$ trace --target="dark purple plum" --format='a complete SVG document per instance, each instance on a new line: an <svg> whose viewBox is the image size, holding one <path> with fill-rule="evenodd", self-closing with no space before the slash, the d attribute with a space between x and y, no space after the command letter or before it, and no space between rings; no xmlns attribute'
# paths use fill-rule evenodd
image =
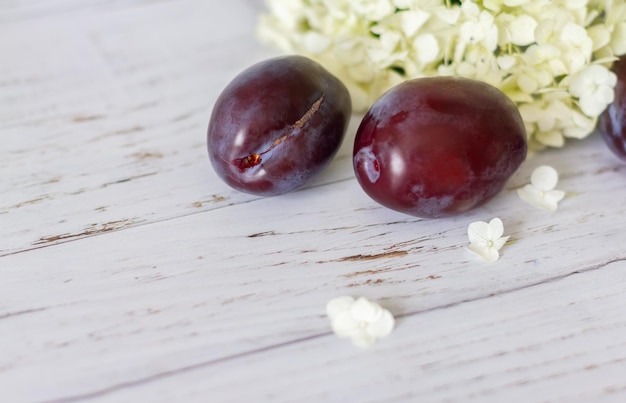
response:
<svg viewBox="0 0 626 403"><path fill-rule="evenodd" d="M245 192L266 196L283 194L299 188L328 164L337 152L343 140L351 112L351 100L347 88L338 79L316 62L301 56L285 56L264 61L250 67L234 78L219 96L213 109L208 128L207 141L210 161L218 176L233 188Z"/></svg>
<svg viewBox="0 0 626 403"><path fill-rule="evenodd" d="M357 180L367 194L382 205L407 214L425 218L450 216L464 213L484 203L502 190L506 182L525 160L527 149L527 139L524 125L516 105L500 90L483 82L457 77L432 77L411 80L394 87L377 100L364 117L357 131L353 153L353 163Z"/></svg>
<svg viewBox="0 0 626 403"><path fill-rule="evenodd" d="M626 56L622 56L619 60L614 63L613 70L617 76L617 83L615 89L615 96L614 100L607 108L600 117L598 123L598 128L605 142L615 155L626 161Z"/></svg>

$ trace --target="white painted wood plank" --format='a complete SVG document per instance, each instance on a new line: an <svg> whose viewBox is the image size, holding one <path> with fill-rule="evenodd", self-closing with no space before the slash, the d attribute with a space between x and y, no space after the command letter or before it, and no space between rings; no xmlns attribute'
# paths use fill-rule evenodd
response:
<svg viewBox="0 0 626 403"><path fill-rule="evenodd" d="M3 343L2 364L7 391L30 400L85 394L183 368L326 333L329 325L321 313L326 300L341 294L365 295L388 304L396 314L406 314L504 293L615 262L610 268L624 267L623 229L624 206L620 198L597 199L606 183L621 181L621 170L596 169L591 161L583 173L578 165L566 163L588 157L602 167L603 144L594 139L557 152L564 162L559 168L564 173L560 187L580 194L563 202L562 209L553 216L524 205L510 189L488 205L468 215L446 220L418 220L378 207L363 194L353 179L306 190L282 197L259 200L27 252L1 257L3 275L0 325L9 338ZM504 220L507 234L518 241L503 250L503 259L493 266L477 262L462 249L467 243L465 228L469 221L497 216ZM532 163L554 160L556 153L543 154ZM28 375L42 380L33 390ZM592 239L594 248L582 249ZM537 299L540 307L547 301Z"/></svg>
<svg viewBox="0 0 626 403"><path fill-rule="evenodd" d="M48 124L53 127L64 126L74 121L83 122L106 117L109 112L127 112L161 103L171 104L190 103L198 109L210 107L218 92L239 69L269 53L254 40L255 11L241 2L234 2L226 8L217 8L200 1L178 1L146 7L103 13L94 12L29 21L0 24L0 48L5 56L0 66L3 80L0 95L3 107L0 116L1 127ZM233 42L241 46L243 50L233 49ZM232 17L239 19L239 24L231 24Z"/></svg>
<svg viewBox="0 0 626 403"><path fill-rule="evenodd" d="M186 1L120 11L64 16L58 18L0 25L0 52L6 56L1 65L0 126L5 143L0 153L0 220L11 215L11 222L0 226L0 255L147 221L166 219L253 198L232 191L217 180L211 171L206 153L205 134L211 105L221 89L236 72L269 53L253 41L254 9L239 1L216 11L209 3ZM235 15L240 24L229 23ZM242 41L241 49L231 44Z"/></svg>
<svg viewBox="0 0 626 403"><path fill-rule="evenodd" d="M222 362L207 363L142 380L135 385L122 385L94 393L90 400L98 402L136 401L142 399L154 401L200 401L239 402L243 401L302 402L505 402L623 402L626 398L626 316L623 306L626 301L626 266L615 263L584 273L579 273L560 280L497 296L485 298L443 309L408 314L400 319L394 334L368 350L353 349L347 342L328 334L279 346L271 350L230 358ZM405 302L392 297L390 302L404 307Z"/></svg>
<svg viewBox="0 0 626 403"><path fill-rule="evenodd" d="M112 9L115 10L127 8L133 8L168 1L179 1L177 0L127 0L123 1L109 0L0 0L0 22L12 21L53 16L60 14L82 12L106 12Z"/></svg>

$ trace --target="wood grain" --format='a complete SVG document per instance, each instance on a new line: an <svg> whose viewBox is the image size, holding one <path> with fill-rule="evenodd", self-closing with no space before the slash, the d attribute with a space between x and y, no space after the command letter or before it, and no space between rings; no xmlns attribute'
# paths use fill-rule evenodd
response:
<svg viewBox="0 0 626 403"><path fill-rule="evenodd" d="M198 1L60 1L0 2L0 132L4 141L0 154L0 402L112 402L243 402L250 401L417 402L621 402L626 400L626 330L625 165L612 156L597 136L531 157L498 197L467 215L439 220L422 220L382 208L367 197L353 178L350 146L360 117L355 115L343 147L330 167L304 189L281 197L261 198L232 191L219 181L209 166L205 146L206 125L214 99L236 72L273 53L254 42L254 23L260 5L242 1L216 4ZM358 349L331 334L324 303L339 295L362 295L381 303L398 317L397 331L368 350ZM534 166L553 165L562 176L558 188L569 192L556 213L550 214L523 204L514 189L526 183ZM496 264L484 264L465 251L469 222L500 217L511 240Z"/></svg>

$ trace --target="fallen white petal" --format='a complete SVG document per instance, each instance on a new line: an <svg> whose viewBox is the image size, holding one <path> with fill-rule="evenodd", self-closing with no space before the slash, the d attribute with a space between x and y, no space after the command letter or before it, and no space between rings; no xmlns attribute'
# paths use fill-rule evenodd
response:
<svg viewBox="0 0 626 403"><path fill-rule="evenodd" d="M395 324L395 320L392 314L387 310L383 309L381 313L380 318L376 321L372 323L366 328L366 332L371 336L377 338L381 338L386 336L390 334L394 328Z"/></svg>
<svg viewBox="0 0 626 403"><path fill-rule="evenodd" d="M503 223L501 219L496 217L489 221L489 238L490 240L494 240L501 237L502 236L504 232L504 228Z"/></svg>
<svg viewBox="0 0 626 403"><path fill-rule="evenodd" d="M545 211L553 212L558 209L558 203L552 198L546 198L545 196L549 192L543 192L536 188L532 185L529 184L517 190L518 196L524 201L532 206Z"/></svg>
<svg viewBox="0 0 626 403"><path fill-rule="evenodd" d="M541 191L547 191L551 190L555 188L558 182L558 172L553 168L549 166L538 166L532 173L530 181L532 185L536 188Z"/></svg>
<svg viewBox="0 0 626 403"><path fill-rule="evenodd" d="M491 263L496 262L499 258L499 253L496 249L475 244L471 244L465 249L469 252L479 257L485 261Z"/></svg>
<svg viewBox="0 0 626 403"><path fill-rule="evenodd" d="M382 312L382 308L377 304L370 301L363 297L359 297L353 304L350 309L352 315L357 321L362 322L371 322L375 321L379 319Z"/></svg>
<svg viewBox="0 0 626 403"><path fill-rule="evenodd" d="M354 298L349 296L343 296L332 299L328 302L326 306L326 313L331 319L337 315L337 314L349 311L350 308L354 302Z"/></svg>
<svg viewBox="0 0 626 403"><path fill-rule="evenodd" d="M496 240L493 241L493 243L492 248L493 248L498 251L504 246L510 237L511 236L503 236L505 237L501 237Z"/></svg>
<svg viewBox="0 0 626 403"><path fill-rule="evenodd" d="M509 29L510 29L511 39L512 43L517 45L524 46L529 45L534 42L534 31L538 23L532 17L528 15L522 14L513 21L511 23Z"/></svg>
<svg viewBox="0 0 626 403"><path fill-rule="evenodd" d="M551 190L544 193L544 199L549 203L558 206L558 202L562 200L565 196L566 192L559 190Z"/></svg>
<svg viewBox="0 0 626 403"><path fill-rule="evenodd" d="M468 236L470 243L478 243L486 241L489 239L490 231L490 227L488 223L481 221L476 221L478 222L473 222L468 225Z"/></svg>
<svg viewBox="0 0 626 403"><path fill-rule="evenodd" d="M345 312L339 314L335 317L331 319L331 326L334 333L341 337L354 337L362 332L359 321L355 320L349 312Z"/></svg>
<svg viewBox="0 0 626 403"><path fill-rule="evenodd" d="M359 333L361 334L355 336L351 338L353 344L358 347L367 347L371 345L376 341L376 337L373 337L365 333Z"/></svg>
<svg viewBox="0 0 626 403"><path fill-rule="evenodd" d="M471 243L477 243L494 241L502 236L504 231L502 220L496 217L488 223L481 221L472 222L468 226L468 237Z"/></svg>

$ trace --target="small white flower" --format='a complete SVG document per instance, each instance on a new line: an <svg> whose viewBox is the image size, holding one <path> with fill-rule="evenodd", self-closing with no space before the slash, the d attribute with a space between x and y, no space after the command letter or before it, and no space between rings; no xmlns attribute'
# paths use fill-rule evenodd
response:
<svg viewBox="0 0 626 403"><path fill-rule="evenodd" d="M499 251L510 237L508 236L503 237L504 228L501 219L495 218L488 223L483 221L472 222L468 225L468 235L470 244L466 249L470 252L478 256L488 262L496 262L499 258Z"/></svg>
<svg viewBox="0 0 626 403"><path fill-rule="evenodd" d="M303 35L302 41L304 46L306 50L313 54L319 54L325 51L329 47L331 43L330 39L316 32L310 31Z"/></svg>
<svg viewBox="0 0 626 403"><path fill-rule="evenodd" d="M505 45L509 43L521 46L528 46L534 42L534 31L537 25L537 21L531 16L523 14L517 17L511 14L504 13L499 15L497 22L500 26L499 32L500 38L500 45Z"/></svg>
<svg viewBox="0 0 626 403"><path fill-rule="evenodd" d="M626 53L626 22L622 22L618 24L617 23L613 31L610 44L614 50L615 54L622 55Z"/></svg>
<svg viewBox="0 0 626 403"><path fill-rule="evenodd" d="M439 53L439 47L436 39L434 35L427 33L416 37L412 44L415 51L416 58L419 63L423 65L424 64L429 63L435 60Z"/></svg>
<svg viewBox="0 0 626 403"><path fill-rule="evenodd" d="M518 195L522 200L535 207L544 210L552 212L557 210L559 201L565 196L565 192L555 189L558 182L558 174L556 170L549 166L540 166L534 170L531 176L531 183L517 190Z"/></svg>
<svg viewBox="0 0 626 403"><path fill-rule="evenodd" d="M353 0L350 4L355 12L367 19L373 21L378 21L385 17L394 12L394 8L392 4L387 0Z"/></svg>
<svg viewBox="0 0 626 403"><path fill-rule="evenodd" d="M583 113L591 117L599 116L604 110L614 99L614 90L617 80L616 75L603 66L595 64L587 67L572 76L569 91L571 94L579 99L579 105Z"/></svg>
<svg viewBox="0 0 626 403"><path fill-rule="evenodd" d="M497 63L499 67L503 70L507 70L514 66L516 63L516 58L513 56L508 55L504 55L502 56L498 56L497 59Z"/></svg>
<svg viewBox="0 0 626 403"><path fill-rule="evenodd" d="M430 18L430 14L422 10L412 10L406 11L400 13L401 28L403 33L408 37L414 36L417 32L426 22Z"/></svg>
<svg viewBox="0 0 626 403"><path fill-rule="evenodd" d="M370 301L363 297L356 299L349 296L343 296L330 300L325 308L328 316L331 321L331 326L335 334L341 337L351 338L354 345L361 347L369 346L376 341L376 339L384 337L391 333L394 327L395 321L391 313L376 303Z"/></svg>

